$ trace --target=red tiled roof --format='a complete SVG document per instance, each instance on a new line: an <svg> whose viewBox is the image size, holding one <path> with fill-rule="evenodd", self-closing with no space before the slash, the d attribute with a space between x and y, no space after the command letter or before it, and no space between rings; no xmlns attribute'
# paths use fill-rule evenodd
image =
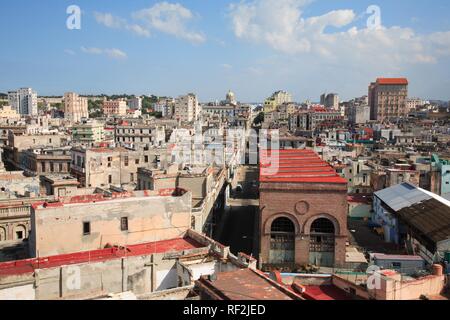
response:
<svg viewBox="0 0 450 320"><path fill-rule="evenodd" d="M47 257L13 261L0 263L0 277L4 276L25 274L29 273L33 273L35 269L43 269L56 267L64 265L79 264L89 262L98 262L116 259L128 256L133 256L148 255L156 253L175 252L205 247L191 238L178 238L173 239L147 243L135 245L127 246L127 250L115 247L111 248L82 252Z"/></svg>
<svg viewBox="0 0 450 320"><path fill-rule="evenodd" d="M291 150L269 150L268 154L263 150L260 157L260 182L276 182L299 183L322 183L345 184L348 183L344 178L340 177L328 163L319 158L319 157L313 150L306 150L295 149ZM278 156L278 171L274 174L268 174L265 169L271 167L271 157L275 157Z"/></svg>
<svg viewBox="0 0 450 320"><path fill-rule="evenodd" d="M408 85L408 80L405 78L378 78L377 80L377 84L384 85Z"/></svg>

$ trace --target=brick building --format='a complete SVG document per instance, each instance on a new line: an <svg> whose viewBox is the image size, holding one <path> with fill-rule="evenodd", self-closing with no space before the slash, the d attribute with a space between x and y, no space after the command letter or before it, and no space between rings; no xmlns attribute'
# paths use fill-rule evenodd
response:
<svg viewBox="0 0 450 320"><path fill-rule="evenodd" d="M293 270L308 264L323 266L338 266L345 264L345 257L347 234L347 181L339 176L328 164L319 158L317 154L310 150L294 150L273 151L261 154L260 181L260 263L263 270L278 268ZM277 162L280 166L275 174L271 174L267 168ZM278 154L280 161L275 161Z"/></svg>
<svg viewBox="0 0 450 320"><path fill-rule="evenodd" d="M408 86L408 80L405 78L378 78L376 82L371 83L369 87L369 103L371 111L371 120L383 121L391 119L398 119L407 116L409 110L407 108Z"/></svg>

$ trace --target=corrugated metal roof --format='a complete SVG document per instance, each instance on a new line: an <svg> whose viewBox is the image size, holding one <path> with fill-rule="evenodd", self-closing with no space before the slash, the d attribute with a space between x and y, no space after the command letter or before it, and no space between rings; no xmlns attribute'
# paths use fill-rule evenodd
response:
<svg viewBox="0 0 450 320"><path fill-rule="evenodd" d="M402 221L410 227L413 227L416 231L420 232L422 237L428 240L431 245L429 248L432 252L434 245L438 242L450 239L450 207L434 198L433 199L425 201L403 209L399 211L399 215Z"/></svg>
<svg viewBox="0 0 450 320"><path fill-rule="evenodd" d="M427 200L432 199L432 197L415 186L409 183L404 183L394 186L375 192L375 196L381 200L388 206L395 211L397 211L423 201Z"/></svg>

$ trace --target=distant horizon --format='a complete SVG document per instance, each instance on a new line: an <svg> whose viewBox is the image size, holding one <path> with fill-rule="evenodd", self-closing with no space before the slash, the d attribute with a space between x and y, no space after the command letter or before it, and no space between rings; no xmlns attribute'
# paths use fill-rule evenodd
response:
<svg viewBox="0 0 450 320"><path fill-rule="evenodd" d="M109 97L114 96L123 96L121 95L140 97L145 96L147 97L154 96L159 98L162 97L176 98L187 93L175 95L176 96L159 95L154 93L148 94L121 93L116 93L108 94L104 93L90 94L75 92L82 97L98 97L105 96ZM31 88L38 93L38 98L62 98L65 94L47 95L42 95L33 87L23 87L23 86L19 88ZM441 99L427 98L412 96L408 95L408 98L415 98L420 99L426 101L437 101L446 103L450 103L450 99ZM260 101L241 101L237 98L238 102L246 104L262 104L266 98L270 97L271 94L277 91L277 89L271 93L267 95L267 97ZM302 101L294 100L291 102L296 103L303 103L307 100L310 100L311 103L315 103L320 104L320 97L316 100L310 99L306 99ZM217 98L212 100L203 100L199 99L200 103L209 103L217 101L224 101L225 99L221 98ZM342 99L339 95L340 99L340 102L346 102L356 98L367 96L367 94L362 94L362 95L349 98L350 99ZM7 95L7 91L0 91L0 95L1 94ZM68 92L73 92L75 91L65 91ZM193 92L198 96L198 93ZM8 91L14 91L13 89ZM327 91L323 93L328 93Z"/></svg>
<svg viewBox="0 0 450 320"><path fill-rule="evenodd" d="M162 96L176 96L189 92L196 93L201 101L213 101L225 95L228 89L232 89L240 101L262 101L280 88L291 93L295 101L317 100L323 92L336 92L344 101L367 94L368 85L378 77L407 77L410 81L409 96L444 101L449 101L450 71L450 2L446 0L435 0L431 3L405 0L379 0L374 7L372 0L327 1L323 0L219 0L211 1L177 0L89 1L15 0L2 3L2 10L9 13L0 20L0 38L10 39L2 48L0 62L0 88L6 92L29 85L43 96L55 96L67 91L81 92L85 94L124 92L138 93L155 92Z"/></svg>

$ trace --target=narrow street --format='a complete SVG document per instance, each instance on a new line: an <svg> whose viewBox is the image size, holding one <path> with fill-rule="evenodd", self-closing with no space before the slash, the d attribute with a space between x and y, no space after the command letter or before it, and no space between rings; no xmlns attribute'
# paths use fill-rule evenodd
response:
<svg viewBox="0 0 450 320"><path fill-rule="evenodd" d="M218 240L220 242L225 245L230 246L232 253L236 254L239 252L243 252L249 255L257 256L257 248L255 248L254 243L256 243L255 234L256 229L255 226L257 215L257 207L253 206L247 206L245 207L232 207L227 219L224 222L224 231Z"/></svg>

